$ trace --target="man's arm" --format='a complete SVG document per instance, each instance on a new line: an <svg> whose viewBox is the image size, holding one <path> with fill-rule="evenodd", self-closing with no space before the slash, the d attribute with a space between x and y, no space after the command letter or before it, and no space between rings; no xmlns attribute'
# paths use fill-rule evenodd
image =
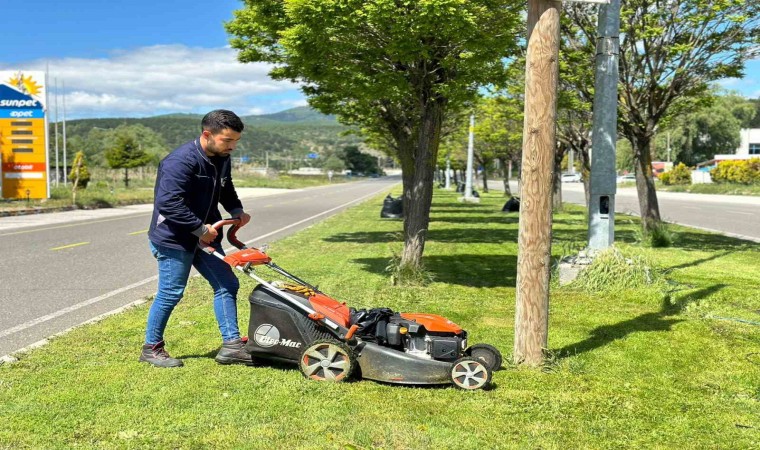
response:
<svg viewBox="0 0 760 450"><path fill-rule="evenodd" d="M240 219L240 227L245 226L250 221L251 217L250 215L244 212L242 204L236 192L232 178L231 173L228 172L226 181L222 187L220 194L220 202L225 209L229 212L232 217Z"/></svg>
<svg viewBox="0 0 760 450"><path fill-rule="evenodd" d="M201 218L197 217L186 205L186 198L189 194L195 173L190 162L175 159L166 159L162 165L162 173L156 193L155 205L166 223L200 237L204 234L204 225Z"/></svg>

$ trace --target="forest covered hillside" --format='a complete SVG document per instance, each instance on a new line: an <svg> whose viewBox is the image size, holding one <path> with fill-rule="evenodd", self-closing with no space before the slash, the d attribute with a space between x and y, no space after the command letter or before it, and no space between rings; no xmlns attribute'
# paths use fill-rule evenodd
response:
<svg viewBox="0 0 760 450"><path fill-rule="evenodd" d="M326 156L350 145L360 145L362 139L354 134L347 134L350 128L338 123L335 117L322 114L308 107L299 107L272 114L242 117L246 127L235 154L251 162L264 162L267 156L272 160L285 157L295 160L303 159L310 155ZM84 152L89 162L96 165L105 165L104 154L111 145L111 139L114 130L120 127L129 129L141 145L159 158L178 146L197 137L200 133L201 114L169 114L143 118L110 118L71 120L66 123L68 155L72 155L79 150ZM51 150L55 141L55 125L50 123ZM62 147L62 124L58 123L59 147Z"/></svg>

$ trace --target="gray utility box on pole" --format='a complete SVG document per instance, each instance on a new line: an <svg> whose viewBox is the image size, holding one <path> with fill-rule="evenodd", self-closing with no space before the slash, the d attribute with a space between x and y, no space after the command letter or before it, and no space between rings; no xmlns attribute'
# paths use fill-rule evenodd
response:
<svg viewBox="0 0 760 450"><path fill-rule="evenodd" d="M596 58L595 94L593 108L592 148L591 161L588 248L594 250L607 249L614 241L614 227L616 183L616 166L617 116L618 100L617 95L619 42L620 0L611 0L609 4L600 6Z"/></svg>

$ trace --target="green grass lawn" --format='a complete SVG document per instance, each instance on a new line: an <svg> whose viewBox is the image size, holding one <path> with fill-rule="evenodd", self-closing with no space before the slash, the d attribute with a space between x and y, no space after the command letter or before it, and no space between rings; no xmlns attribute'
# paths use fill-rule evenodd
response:
<svg viewBox="0 0 760 450"><path fill-rule="evenodd" d="M424 263L436 280L425 287L391 286L385 269L391 256L400 251L401 221L378 219L382 196L272 245L269 253L277 263L353 306L387 306L398 311L439 313L468 329L472 343L483 342L497 346L505 354L505 367L494 374L492 390L469 392L448 388L409 388L364 381L327 384L304 379L296 369L281 366L243 367L218 365L212 360L221 343L212 312L210 289L202 279L193 279L183 300L173 314L166 333L169 352L185 361L183 369L157 369L138 362L148 305L142 305L93 325L83 326L0 368L0 448L307 448L366 449L533 448L552 449L599 448L760 448L760 281L757 277L760 246L676 226L678 240L672 249L644 249L635 244L637 220L619 216L619 248L650 260L654 283L634 290L611 287L590 292L574 285L551 288L548 361L542 369L515 367L509 363L513 341L518 215L500 213L504 197L484 193L481 204L460 204L455 193L439 190L435 193ZM553 252L557 258L583 246L586 236L584 212L575 206L555 215ZM249 308L246 297L255 285L247 278L242 281L240 306L241 328L246 329Z"/></svg>
<svg viewBox="0 0 760 450"><path fill-rule="evenodd" d="M720 183L702 184L680 185L665 185L661 183L657 185L657 190L675 192L685 192L701 194L745 195L754 196L760 196L760 184L753 184L749 185L733 183Z"/></svg>
<svg viewBox="0 0 760 450"><path fill-rule="evenodd" d="M155 175L147 175L141 179L136 176L131 179L129 188L125 188L123 182L117 181L115 177L109 182L91 182L86 189L79 189L77 193L77 208L107 208L134 204L149 203L153 202L153 188ZM284 174L276 177L264 177L241 173L233 175L236 187L253 187L295 189L325 185L331 182L326 175L318 176L296 176ZM0 213L18 213L24 211L57 210L68 209L72 207L72 198L71 185L65 186L61 183L60 187L51 187L51 198L40 200L0 200ZM343 176L334 176L331 183L344 183L362 178L349 179Z"/></svg>
<svg viewBox="0 0 760 450"><path fill-rule="evenodd" d="M325 185L332 183L334 184L360 180L363 178L349 178L342 175L334 175L331 181L326 175L298 175L280 174L272 178L258 176L238 174L234 174L235 187L261 187L272 188L295 189Z"/></svg>

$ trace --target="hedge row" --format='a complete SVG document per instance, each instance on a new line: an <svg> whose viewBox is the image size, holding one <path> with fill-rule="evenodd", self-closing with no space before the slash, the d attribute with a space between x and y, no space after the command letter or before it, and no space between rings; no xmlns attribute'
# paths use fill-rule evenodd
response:
<svg viewBox="0 0 760 450"><path fill-rule="evenodd" d="M716 168L712 169L710 173L713 181L719 183L759 184L760 184L760 158L754 158L749 160L725 161L719 163Z"/></svg>

